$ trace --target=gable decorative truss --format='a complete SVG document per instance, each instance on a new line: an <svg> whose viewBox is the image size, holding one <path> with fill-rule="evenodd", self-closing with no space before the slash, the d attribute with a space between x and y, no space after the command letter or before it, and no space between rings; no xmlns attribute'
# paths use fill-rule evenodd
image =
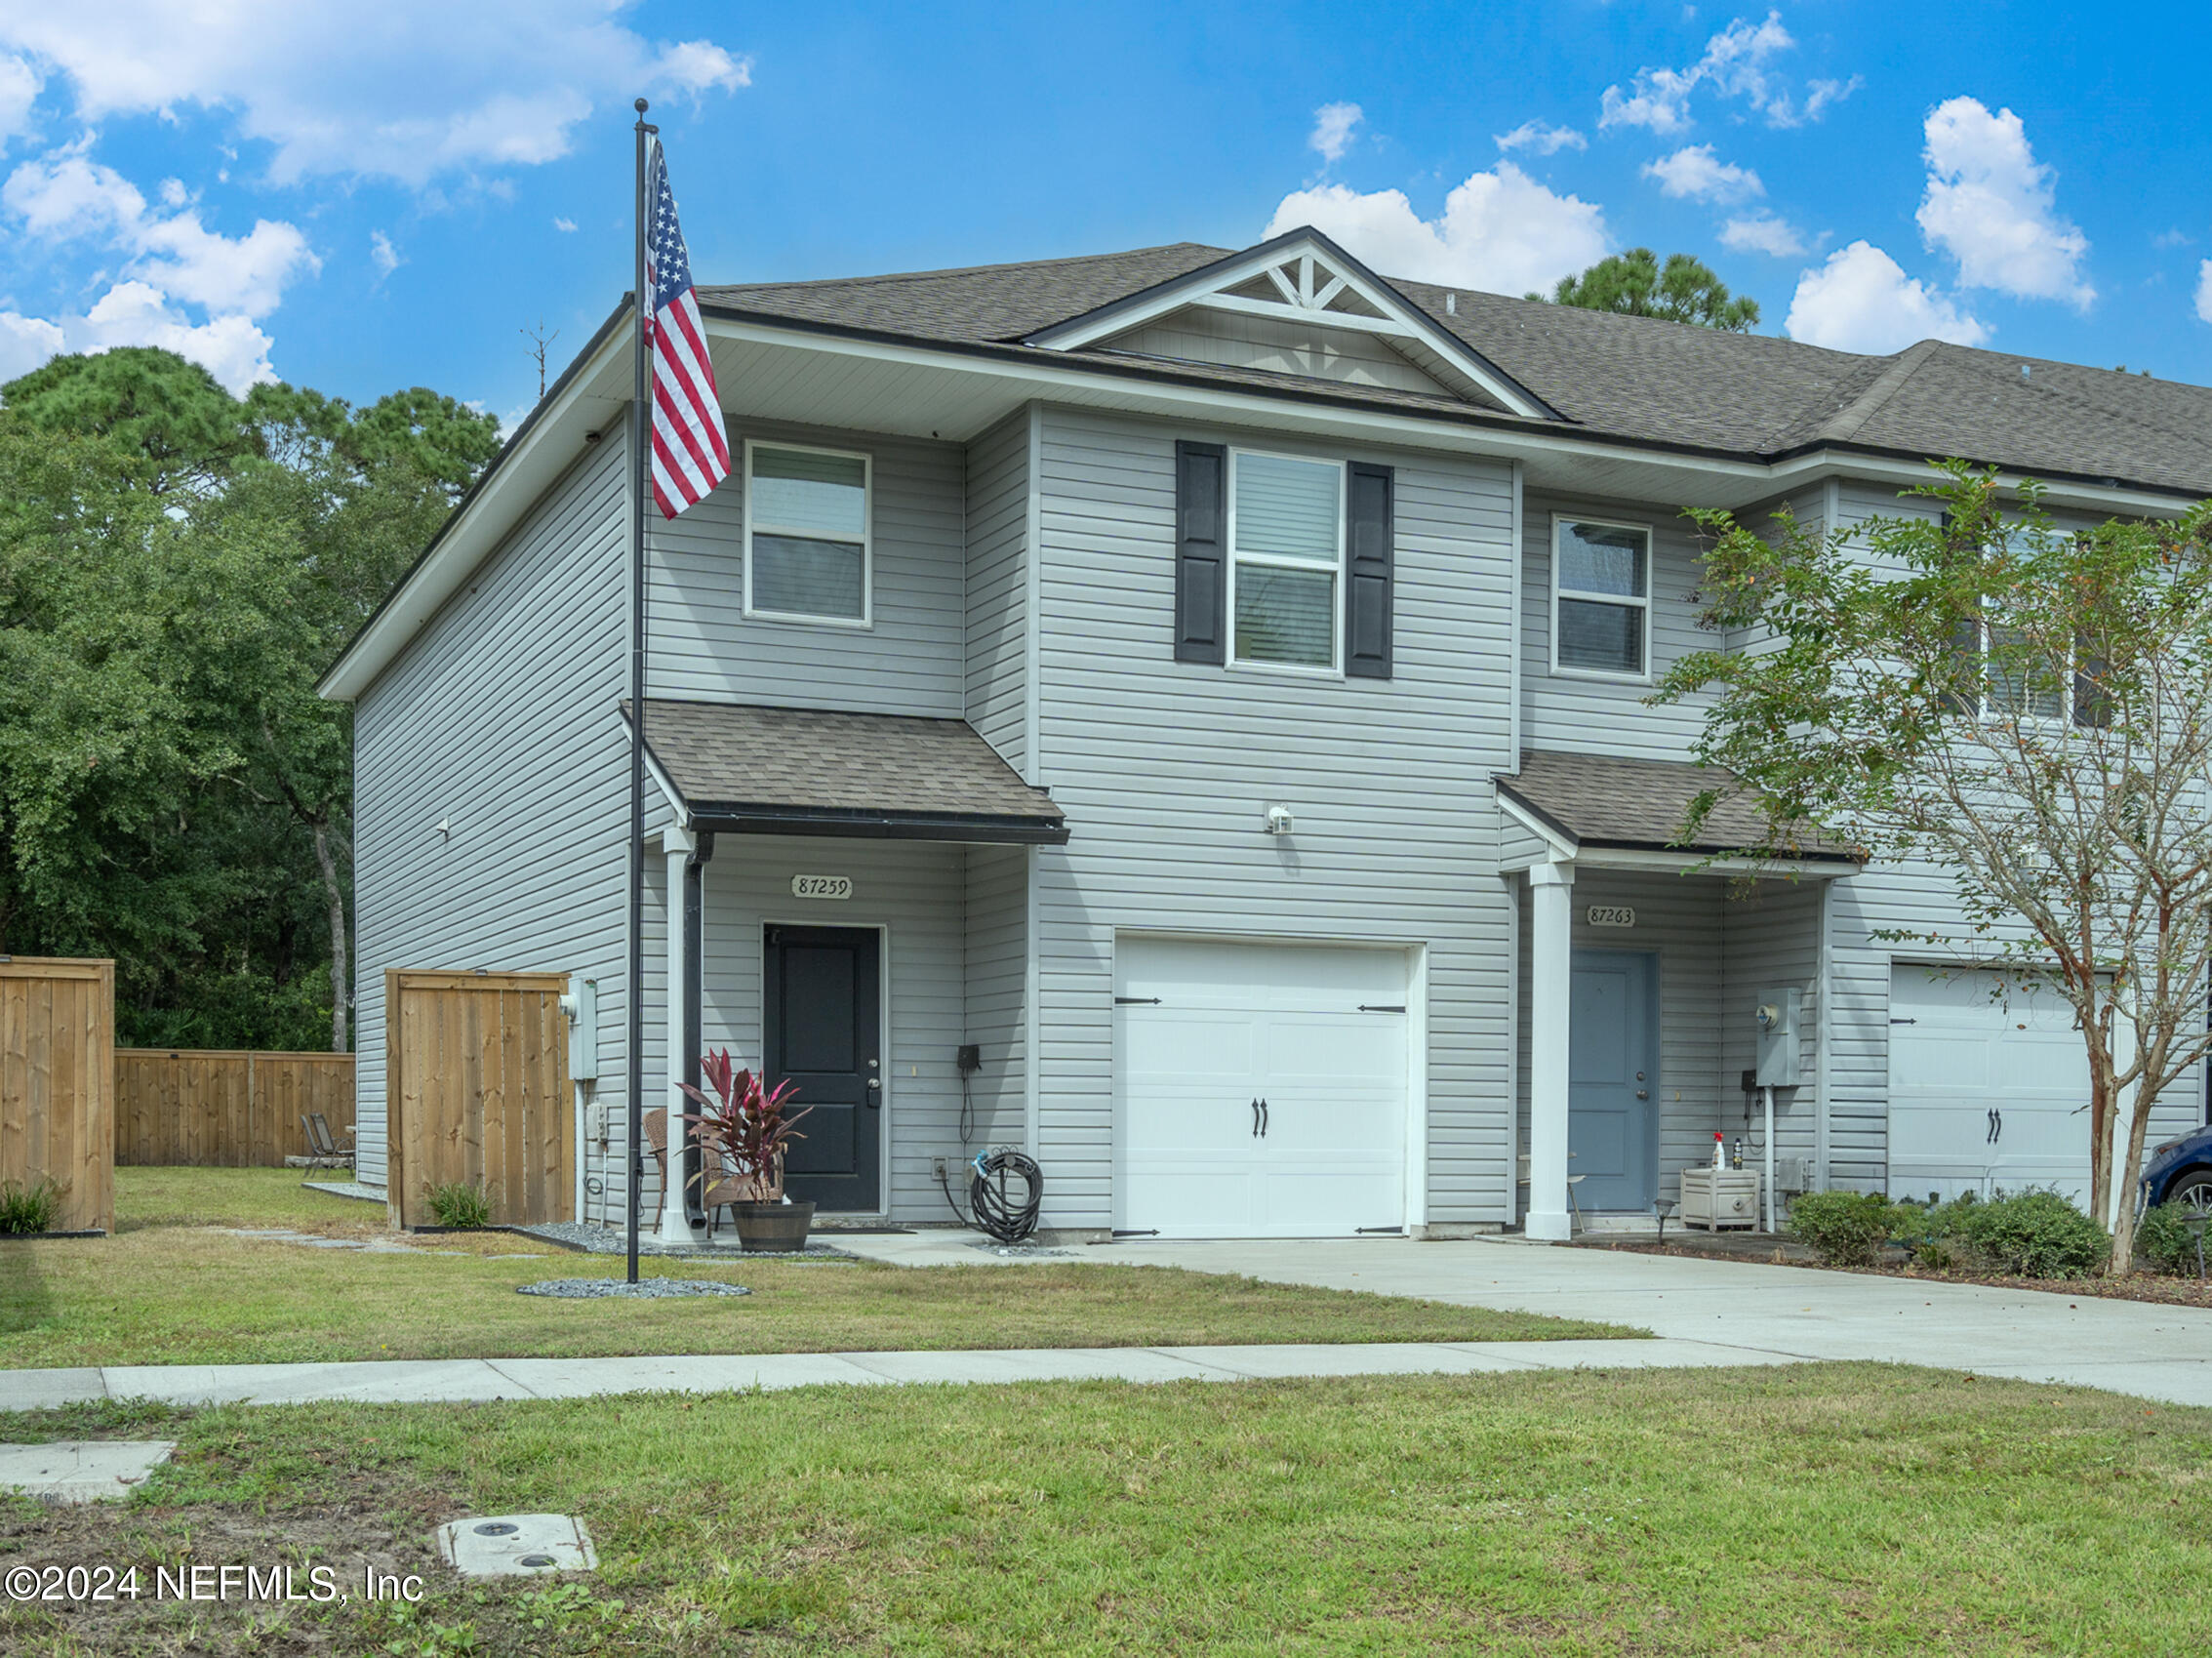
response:
<svg viewBox="0 0 2212 1658"><path fill-rule="evenodd" d="M1063 350L1095 346L1171 313L1192 307L1381 337L1414 365L1445 384L1479 391L1512 413L1534 419L1560 420L1559 414L1318 231L1303 227L1199 269L1035 332L1025 339L1026 344Z"/></svg>

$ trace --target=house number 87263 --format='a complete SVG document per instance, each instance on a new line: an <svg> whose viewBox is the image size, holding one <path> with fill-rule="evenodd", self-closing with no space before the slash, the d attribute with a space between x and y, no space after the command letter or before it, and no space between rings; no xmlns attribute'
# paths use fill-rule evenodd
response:
<svg viewBox="0 0 2212 1658"><path fill-rule="evenodd" d="M853 882L850 876L800 874L792 877L791 890L794 897L804 899L830 900L849 900L853 893Z"/></svg>
<svg viewBox="0 0 2212 1658"><path fill-rule="evenodd" d="M1635 923L1634 910L1630 907L1609 906L1589 906L1587 910L1587 923L1594 927L1608 927L1632 928Z"/></svg>

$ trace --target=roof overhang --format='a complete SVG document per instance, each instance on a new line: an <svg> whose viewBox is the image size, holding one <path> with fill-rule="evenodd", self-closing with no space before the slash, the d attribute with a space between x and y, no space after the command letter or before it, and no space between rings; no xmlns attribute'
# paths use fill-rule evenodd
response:
<svg viewBox="0 0 2212 1658"><path fill-rule="evenodd" d="M1585 821L1557 801L1539 798L1536 790L1518 788L1514 776L1499 776L1494 780L1501 813L1532 834L1534 845L1502 861L1501 869L1509 873L1544 864L1571 864L1579 868L1688 874L1716 874L1826 879L1846 877L1859 871L1863 863L1850 853L1822 846L1794 857L1766 857L1745 851L1738 843L1708 837L1684 845L1652 836L1613 832ZM1657 803L1664 814L1678 819L1686 810L1696 788L1686 787ZM1607 756L1592 762L1620 767L1638 765Z"/></svg>

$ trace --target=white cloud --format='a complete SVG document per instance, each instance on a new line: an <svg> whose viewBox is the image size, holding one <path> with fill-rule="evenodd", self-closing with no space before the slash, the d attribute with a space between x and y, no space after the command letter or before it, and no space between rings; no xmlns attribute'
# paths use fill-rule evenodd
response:
<svg viewBox="0 0 2212 1658"><path fill-rule="evenodd" d="M1552 155L1563 149L1585 150L1589 142L1582 133L1572 128L1553 126L1532 119L1508 133L1496 135L1494 141L1501 151L1508 153L1521 148L1528 148L1541 155Z"/></svg>
<svg viewBox="0 0 2212 1658"><path fill-rule="evenodd" d="M633 94L693 100L749 85L750 61L709 41L653 42L624 23L622 6L601 0L382 0L369 25L358 6L324 0L107 0L98 7L9 5L0 20L0 45L25 53L68 82L79 118L169 112L190 104L226 112L239 136L272 145L267 173L280 183L315 175L390 178L418 187L442 175L547 161L569 153L579 122L625 107Z"/></svg>
<svg viewBox="0 0 2212 1658"><path fill-rule="evenodd" d="M1357 102L1337 101L1325 104L1316 109L1314 126L1307 142L1308 146L1320 154L1326 163L1333 164L1341 158L1349 146L1356 129L1363 120L1363 110Z"/></svg>
<svg viewBox="0 0 2212 1658"><path fill-rule="evenodd" d="M2196 315L2201 320L2212 324L2212 259L2200 262L2193 303Z"/></svg>
<svg viewBox="0 0 2212 1658"><path fill-rule="evenodd" d="M48 320L0 311L0 381L20 376L61 351L94 353L125 345L149 345L170 349L208 368L234 394L275 377L268 359L273 341L245 315L219 316L195 325L162 291L141 280L115 284L83 315Z"/></svg>
<svg viewBox="0 0 2212 1658"><path fill-rule="evenodd" d="M0 58L0 145L31 130L33 108L44 80L30 63L19 57Z"/></svg>
<svg viewBox="0 0 2212 1658"><path fill-rule="evenodd" d="M2007 107L1993 115L1978 100L1957 96L1939 105L1925 120L1927 189L1916 218L1929 245L1943 249L1958 262L1960 283L2028 298L2058 299L2086 311L2097 296L2080 269L2089 246L2079 227L2057 216L2051 170L2035 161L2020 118Z"/></svg>
<svg viewBox="0 0 2212 1658"><path fill-rule="evenodd" d="M565 233L574 233L578 228L576 222L566 217L555 217L552 222L556 230Z"/></svg>
<svg viewBox="0 0 2212 1658"><path fill-rule="evenodd" d="M1683 69L1656 66L1640 68L1626 89L1612 85L1602 93L1599 128L1643 127L1662 137L1684 131L1691 125L1690 97L1701 85L1725 98L1741 98L1771 126L1789 129L1814 119L1860 86L1856 75L1846 82L1829 79L1810 82L1801 103L1788 83L1773 70L1774 60L1796 46L1776 11L1758 22L1738 19L1709 39L1699 61Z"/></svg>
<svg viewBox="0 0 2212 1658"><path fill-rule="evenodd" d="M1784 329L1794 340L1846 351L1888 353L1929 337L1971 346L1989 338L1990 329L1950 300L1909 276L1886 253L1861 239L1834 253L1822 267L1805 271L1799 280Z"/></svg>
<svg viewBox="0 0 2212 1658"><path fill-rule="evenodd" d="M373 230L370 239L370 258L381 282L405 262L392 243L386 233L381 230Z"/></svg>
<svg viewBox="0 0 2212 1658"><path fill-rule="evenodd" d="M1473 174L1451 192L1437 221L1422 220L1401 190L1357 193L1341 184L1323 185L1285 196L1264 233L1269 237L1306 224L1322 230L1383 274L1515 295L1544 288L1604 257L1610 245L1600 206L1556 194L1503 159L1493 170Z"/></svg>
<svg viewBox="0 0 2212 1658"><path fill-rule="evenodd" d="M0 188L0 207L17 219L25 237L56 243L87 237L118 247L132 258L132 271L170 298L221 312L259 318L276 307L288 283L321 268L300 228L288 222L258 221L249 235L232 239L206 228L195 206L166 216L150 215L144 195L115 170L89 158L90 135L79 142L18 166ZM181 193L163 188L164 200L176 201Z"/></svg>
<svg viewBox="0 0 2212 1658"><path fill-rule="evenodd" d="M0 311L0 384L4 384L31 371L61 350L63 344L63 330L57 324L41 318L26 317L13 311Z"/></svg>
<svg viewBox="0 0 2212 1658"><path fill-rule="evenodd" d="M1764 185L1753 171L1719 161L1710 144L1684 147L1642 168L1643 176L1656 180L1667 196L1714 203L1736 202L1764 194Z"/></svg>
<svg viewBox="0 0 2212 1658"><path fill-rule="evenodd" d="M1736 252L1756 252L1779 258L1794 257L1804 253L1808 247L1801 234L1787 222L1770 214L1760 213L1729 219L1722 226L1719 234L1722 245Z"/></svg>

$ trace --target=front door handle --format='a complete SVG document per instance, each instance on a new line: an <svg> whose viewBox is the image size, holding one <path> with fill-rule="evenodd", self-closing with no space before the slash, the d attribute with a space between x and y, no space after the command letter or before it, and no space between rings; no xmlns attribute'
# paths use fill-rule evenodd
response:
<svg viewBox="0 0 2212 1658"><path fill-rule="evenodd" d="M1638 1089L1635 1093L1636 1100L1648 1100L1649 1097L1648 1090Z"/></svg>
<svg viewBox="0 0 2212 1658"><path fill-rule="evenodd" d="M882 1085L879 1078L871 1076L865 1079L865 1104L868 1110L880 1110L880 1092Z"/></svg>

